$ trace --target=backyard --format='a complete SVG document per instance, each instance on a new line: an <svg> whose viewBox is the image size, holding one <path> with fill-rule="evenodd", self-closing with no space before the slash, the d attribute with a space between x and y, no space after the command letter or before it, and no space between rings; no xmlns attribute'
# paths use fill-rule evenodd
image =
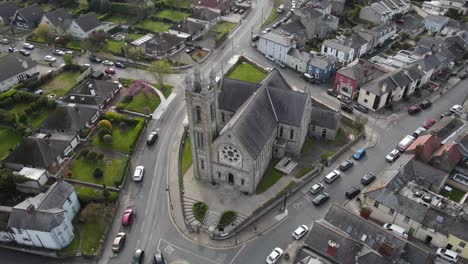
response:
<svg viewBox="0 0 468 264"><path fill-rule="evenodd" d="M103 185L104 184L107 186L114 186L114 184L121 176L123 174L126 167L127 159L126 157L118 158L110 158L106 157L102 160L90 160L83 157L79 159L75 159L70 165L70 170L72 173L71 179ZM100 177L94 177L93 174L96 168L100 168L103 172L103 175Z"/></svg>
<svg viewBox="0 0 468 264"><path fill-rule="evenodd" d="M107 50L116 53L121 53L121 48L124 44L124 42L122 41L117 41L109 39L108 41L107 39L106 46Z"/></svg>
<svg viewBox="0 0 468 264"><path fill-rule="evenodd" d="M278 159L272 159L270 162L268 167L262 178L259 183L256 190L256 194L260 194L266 191L278 181L279 181L284 174L274 168L279 161Z"/></svg>
<svg viewBox="0 0 468 264"><path fill-rule="evenodd" d="M111 222L111 219L113 219L114 213L114 208L101 203L90 203L81 211L80 218L83 222L78 224L78 228L80 232L81 244L81 252L86 256L92 256L97 255L101 239L106 229Z"/></svg>
<svg viewBox="0 0 468 264"><path fill-rule="evenodd" d="M128 21L128 17L123 16L118 14L114 14L111 16L109 16L104 19L105 21L117 24L126 24Z"/></svg>
<svg viewBox="0 0 468 264"><path fill-rule="evenodd" d="M53 78L52 80L38 88L43 90L45 94L53 94L57 95L57 97L65 95L77 82L77 78L80 74L79 71L64 71Z"/></svg>
<svg viewBox="0 0 468 264"><path fill-rule="evenodd" d="M450 186L453 189L451 193L446 192L448 191L442 190L440 194L446 197L447 197L453 201L458 202L456 203L460 202L463 197L466 193L465 192L454 187Z"/></svg>
<svg viewBox="0 0 468 264"><path fill-rule="evenodd" d="M147 114L150 114L154 112L154 110L158 107L160 103L160 99L158 95L153 92L147 93L143 93L139 92L136 96L133 96L131 100L127 103L121 103L122 109L128 110L129 111Z"/></svg>
<svg viewBox="0 0 468 264"><path fill-rule="evenodd" d="M3 159L9 154L9 150L15 146L15 145L21 141L21 136L17 133L15 132L13 128L5 127L0 127L0 160Z"/></svg>
<svg viewBox="0 0 468 264"><path fill-rule="evenodd" d="M97 133L94 136L92 144L97 147L109 148L120 152L129 153L135 142L137 140L144 123L144 119L140 118L134 118L138 121L136 125L130 125L125 129L121 129L118 123L113 124L112 131L112 143L106 143L101 141Z"/></svg>
<svg viewBox="0 0 468 264"><path fill-rule="evenodd" d="M160 11L159 11L152 15L154 17L159 18L163 18L168 19L172 21L177 22L181 21L186 17L190 16L190 14L186 12L176 10L168 9L164 9Z"/></svg>
<svg viewBox="0 0 468 264"><path fill-rule="evenodd" d="M258 83L259 83L265 78L267 74L256 67L246 62L241 62L241 63L235 66L235 67L228 76L228 78L241 80L249 82Z"/></svg>
<svg viewBox="0 0 468 264"><path fill-rule="evenodd" d="M41 109L28 116L28 122L32 128L38 128L42 122L46 119L49 113L49 111L46 107L42 107ZM19 103L15 104L12 108L8 109L9 112L15 114L18 121L18 119L19 115L24 114L25 114L25 109L30 108L30 103L29 103L23 102L25 103Z"/></svg>
<svg viewBox="0 0 468 264"><path fill-rule="evenodd" d="M151 19L148 19L144 20L135 25L135 27L137 27L142 28L155 33L164 32L168 30L172 25L171 24L157 21L149 20Z"/></svg>

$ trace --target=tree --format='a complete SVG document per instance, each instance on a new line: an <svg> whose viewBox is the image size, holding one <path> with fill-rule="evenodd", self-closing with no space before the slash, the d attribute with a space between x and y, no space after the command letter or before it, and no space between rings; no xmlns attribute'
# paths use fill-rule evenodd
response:
<svg viewBox="0 0 468 264"><path fill-rule="evenodd" d="M141 48L130 46L132 47L124 46L125 48L124 47L125 54L127 59L131 59L132 61L136 61L141 59L142 57L143 59L144 54L143 50Z"/></svg>
<svg viewBox="0 0 468 264"><path fill-rule="evenodd" d="M107 33L102 30L100 30L91 33L90 37L85 40L84 40L82 44L85 49L90 51L94 53L102 49L103 49L107 39Z"/></svg>
<svg viewBox="0 0 468 264"><path fill-rule="evenodd" d="M111 122L105 119L104 119L98 122L98 128L106 128L111 131L112 130L112 126Z"/></svg>
<svg viewBox="0 0 468 264"><path fill-rule="evenodd" d="M7 169L3 168L1 169L0 170L0 200L2 201L6 201L13 196L17 195L16 184L17 184L25 182L29 180L29 179L19 175L13 175L12 171L11 171Z"/></svg>
<svg viewBox="0 0 468 264"><path fill-rule="evenodd" d="M154 62L149 66L147 70L152 74L160 86L160 89L164 92L166 88L165 89L164 83L167 76L173 72L171 64L165 59L161 60L159 60Z"/></svg>
<svg viewBox="0 0 468 264"><path fill-rule="evenodd" d="M51 29L47 24L40 24L35 31L35 35L40 38L44 40L46 44L52 44L54 39L55 38L54 33Z"/></svg>
<svg viewBox="0 0 468 264"><path fill-rule="evenodd" d="M64 54L63 57L63 59L65 63L65 65L73 65L74 63L74 55L72 54Z"/></svg>
<svg viewBox="0 0 468 264"><path fill-rule="evenodd" d="M107 134L103 136L103 141L107 144L113 143L112 142L112 135L108 134Z"/></svg>
<svg viewBox="0 0 468 264"><path fill-rule="evenodd" d="M87 11L89 6L88 0L78 0L78 4L80 8L81 9L85 11Z"/></svg>
<svg viewBox="0 0 468 264"><path fill-rule="evenodd" d="M103 176L103 172L102 169L98 168L96 168L93 172L93 177L96 178L101 178Z"/></svg>

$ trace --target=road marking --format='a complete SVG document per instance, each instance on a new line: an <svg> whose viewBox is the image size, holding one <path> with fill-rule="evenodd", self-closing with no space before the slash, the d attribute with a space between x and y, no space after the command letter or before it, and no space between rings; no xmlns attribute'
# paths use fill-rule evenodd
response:
<svg viewBox="0 0 468 264"><path fill-rule="evenodd" d="M164 252L168 254L169 255L170 255L176 250L170 245L168 245L164 250Z"/></svg>
<svg viewBox="0 0 468 264"><path fill-rule="evenodd" d="M179 250L192 255L200 258L213 263L217 264L221 264L223 262L218 262L207 258L197 254L184 249L179 247L175 245L170 243L167 241L163 239L160 240L162 241L172 247L172 248L179 249ZM168 248L167 246L166 249ZM245 247L245 244L244 245Z"/></svg>
<svg viewBox="0 0 468 264"><path fill-rule="evenodd" d="M138 240L137 243L136 248L138 249L139 244L140 240Z"/></svg>
<svg viewBox="0 0 468 264"><path fill-rule="evenodd" d="M298 208L302 205L303 201L301 201L294 203L293 206L295 209L300 209Z"/></svg>
<svg viewBox="0 0 468 264"><path fill-rule="evenodd" d="M246 245L247 244L246 242L236 254L233 258L229 264L232 264L234 261L239 255Z"/></svg>
<svg viewBox="0 0 468 264"><path fill-rule="evenodd" d="M144 226L145 222L144 221L142 225L141 231L142 233Z"/></svg>
<svg viewBox="0 0 468 264"><path fill-rule="evenodd" d="M217 253L216 260L221 261L219 262L224 262L224 261L226 258L226 254Z"/></svg>

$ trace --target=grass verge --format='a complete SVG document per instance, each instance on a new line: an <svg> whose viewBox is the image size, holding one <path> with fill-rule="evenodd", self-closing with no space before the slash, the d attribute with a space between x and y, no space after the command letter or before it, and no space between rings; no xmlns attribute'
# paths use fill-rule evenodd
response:
<svg viewBox="0 0 468 264"><path fill-rule="evenodd" d="M181 169L182 177L185 175L188 169L192 164L192 160L191 143L190 138L188 135L185 139L185 140L182 152Z"/></svg>
<svg viewBox="0 0 468 264"><path fill-rule="evenodd" d="M302 168L301 168L295 176L296 179L300 179L301 178L311 171L312 169L308 167L304 167Z"/></svg>
<svg viewBox="0 0 468 264"><path fill-rule="evenodd" d="M260 194L264 192L270 188L272 186L279 180L280 180L283 175L284 177L284 174L274 168L276 164L277 164L279 160L277 159L272 159L270 162L268 167L265 173L259 183L256 190L256 194Z"/></svg>

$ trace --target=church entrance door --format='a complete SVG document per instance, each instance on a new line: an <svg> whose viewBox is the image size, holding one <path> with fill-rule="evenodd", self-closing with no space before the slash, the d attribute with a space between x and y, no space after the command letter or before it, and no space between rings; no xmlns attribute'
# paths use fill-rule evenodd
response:
<svg viewBox="0 0 468 264"><path fill-rule="evenodd" d="M234 184L234 175L231 173L229 173L228 176L228 181L230 184Z"/></svg>

